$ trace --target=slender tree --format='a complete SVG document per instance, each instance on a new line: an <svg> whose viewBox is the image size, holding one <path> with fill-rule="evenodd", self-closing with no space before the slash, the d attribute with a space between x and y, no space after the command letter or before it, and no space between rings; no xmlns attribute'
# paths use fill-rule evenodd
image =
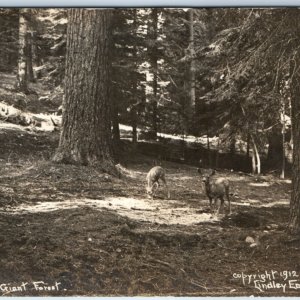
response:
<svg viewBox="0 0 300 300"><path fill-rule="evenodd" d="M111 146L110 111L109 87L110 83L110 69L111 65L109 55L110 51L112 11L107 9L103 10L97 9L70 9L68 13L67 50L66 60L65 83L65 99L63 105L64 109L61 135L59 145L53 160L57 162L88 165L99 165L105 170L109 172L115 172L113 161Z"/></svg>
<svg viewBox="0 0 300 300"><path fill-rule="evenodd" d="M132 107L131 111L131 115L132 135L132 141L134 146L136 146L137 142L137 120L138 118L136 105ZM138 79L135 73L134 74L132 91L133 97L133 99L137 99L137 93ZM138 43L134 42L133 47L134 68L134 71L137 72L137 44ZM133 26L135 33L137 30L137 10L134 10L133 15Z"/></svg>
<svg viewBox="0 0 300 300"><path fill-rule="evenodd" d="M20 9L19 18L19 48L18 69L18 75L17 86L19 90L26 93L28 90L27 84L28 82L27 61L27 42L26 44L28 26L28 22L26 18L26 14L28 13L28 9Z"/></svg>
<svg viewBox="0 0 300 300"><path fill-rule="evenodd" d="M152 87L153 91L152 106L152 130L155 137L156 137L158 130L158 105L157 101L158 93L158 57L157 48L158 26L158 10L157 8L153 8L151 12L151 16L150 18L151 22L149 24L149 33L150 43L148 47L151 69L153 76Z"/></svg>
<svg viewBox="0 0 300 300"><path fill-rule="evenodd" d="M195 109L195 100L196 96L195 81L195 59L194 38L194 9L190 9L189 12L189 42L190 62L190 94L190 107L191 115L192 119L194 117Z"/></svg>
<svg viewBox="0 0 300 300"><path fill-rule="evenodd" d="M32 50L33 46L32 32L30 31L29 30L26 34L25 40L26 42L26 65L27 71L26 69L28 81L33 82L35 81L33 69L33 54Z"/></svg>

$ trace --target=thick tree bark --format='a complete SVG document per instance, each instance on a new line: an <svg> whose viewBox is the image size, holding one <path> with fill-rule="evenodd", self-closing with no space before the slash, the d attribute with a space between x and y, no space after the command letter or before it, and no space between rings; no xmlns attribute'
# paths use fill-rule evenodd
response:
<svg viewBox="0 0 300 300"><path fill-rule="evenodd" d="M99 165L106 171L111 172L115 171L113 160L111 140L109 87L110 83L110 71L111 67L109 55L110 51L111 29L111 10L87 9L70 9L68 13L67 51L66 60L64 109L61 135L59 145L53 160L57 162L88 165Z"/></svg>
<svg viewBox="0 0 300 300"><path fill-rule="evenodd" d="M292 186L292 190L290 206L290 214L288 227L289 227L291 233L298 234L300 233L300 120L299 116L300 112L300 102L299 98L300 92L300 53L299 49L300 39L299 40L300 32L300 12L296 9L290 9L289 12L290 16L289 17L291 29L295 40L294 46L295 52L293 58L290 63L291 69L291 111L292 127L293 149L293 163Z"/></svg>

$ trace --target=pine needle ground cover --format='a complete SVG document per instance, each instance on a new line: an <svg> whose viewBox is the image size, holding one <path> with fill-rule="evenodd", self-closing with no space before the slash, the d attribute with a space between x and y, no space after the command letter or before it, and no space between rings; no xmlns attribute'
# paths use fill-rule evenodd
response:
<svg viewBox="0 0 300 300"><path fill-rule="evenodd" d="M55 149L59 135L55 132L28 132L16 126L1 129L0 185L1 199L1 231L0 235L1 271L0 278L2 295L24 296L28 295L47 296L70 295L129 295L298 295L296 285L300 268L299 240L290 238L285 232L288 215L290 180L281 180L272 175L264 175L259 178L240 172L220 171L221 175L228 177L231 183L233 215L211 219L208 200L194 166L170 162L163 162L171 192L170 200L166 199L164 190L160 188L154 200L147 198L145 190L145 177L153 162L152 158L141 153L125 153L121 163L124 171L121 179L107 174L96 168L55 164L48 161ZM260 276L260 281L255 283L249 276ZM275 271L274 279L267 277Z"/></svg>

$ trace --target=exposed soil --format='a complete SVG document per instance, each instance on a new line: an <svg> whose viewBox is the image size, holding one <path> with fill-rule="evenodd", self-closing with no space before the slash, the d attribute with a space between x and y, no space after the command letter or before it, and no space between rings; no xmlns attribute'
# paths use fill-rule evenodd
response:
<svg viewBox="0 0 300 300"><path fill-rule="evenodd" d="M225 176L231 181L232 216L222 214L218 217L212 217L207 200L195 167L163 161L172 197L168 200L162 188L154 200L147 198L145 191L145 179L147 171L153 166L152 159L140 153L128 152L121 163L124 175L120 178L115 178L95 168L54 164L49 161L58 142L58 133L27 132L20 127L11 125L0 128L0 200L1 210L0 251L1 255L0 292L4 295L22 296L29 295L43 296L74 295L98 296L103 295L193 295L198 296L211 295L286 295L293 296L299 295L300 286L296 290L297 277L300 272L300 240L288 236L285 231L289 210L290 180L281 180L270 175L255 177L246 174L226 171L219 172L219 176ZM260 280L254 288L254 281L245 275L257 275ZM262 287L258 283L270 283L287 285ZM244 273L244 281L239 276ZM261 281L267 273L266 281ZM279 273L289 271L297 273Z"/></svg>

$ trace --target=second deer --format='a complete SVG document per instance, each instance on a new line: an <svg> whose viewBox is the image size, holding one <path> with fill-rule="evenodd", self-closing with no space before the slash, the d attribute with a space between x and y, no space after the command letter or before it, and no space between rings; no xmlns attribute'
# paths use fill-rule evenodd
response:
<svg viewBox="0 0 300 300"><path fill-rule="evenodd" d="M215 170L211 169L206 170L204 169L199 169L198 167L198 173L202 175L202 180L205 186L206 195L208 196L210 202L210 206L212 210L212 203L213 199L214 201L215 206L219 198L221 202L216 211L216 215L218 215L221 207L223 210L224 202L224 197L226 197L229 204L229 214L231 214L231 204L229 196L229 182L226 178L222 177L215 176Z"/></svg>

